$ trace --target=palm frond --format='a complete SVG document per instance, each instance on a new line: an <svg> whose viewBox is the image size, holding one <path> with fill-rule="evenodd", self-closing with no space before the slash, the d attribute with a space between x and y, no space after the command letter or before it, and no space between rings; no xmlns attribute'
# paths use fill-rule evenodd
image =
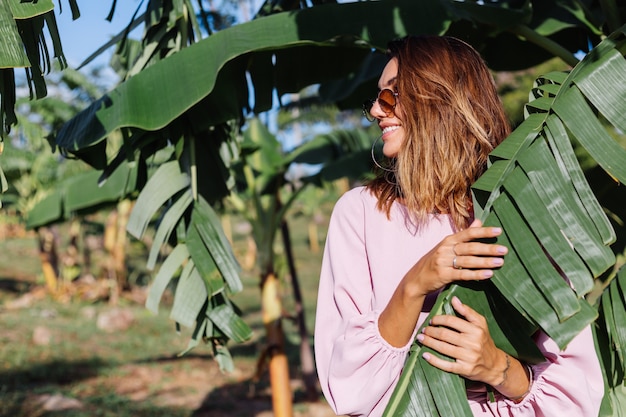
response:
<svg viewBox="0 0 626 417"><path fill-rule="evenodd" d="M606 130L624 131L626 110L625 87L626 62L623 53L626 42L623 28L594 48L570 73L553 73L539 78L532 92L534 98L527 107L527 118L490 156L490 167L473 185L476 215L487 225L501 225L505 233L497 240L511 249L504 266L496 272L490 283L472 285L452 285L441 294L430 315L452 312L449 301L454 294L479 310L485 303L476 301L471 292L496 300L492 307L506 305L513 308L506 317L526 329L522 349L515 352L495 335L495 343L508 353L528 361L532 333L540 328L563 349L582 329L596 321L599 312L584 297L590 293L600 276L616 264L616 258L608 245L615 241L615 232L584 177L570 143L575 141L585 148L605 171L622 183L626 181L626 152ZM472 415L460 410L467 401L464 390L452 400L437 386L429 386L430 396L416 390L425 388L423 378L430 380L441 373L421 359L423 348L416 342L384 416L429 416ZM603 323L612 355L604 364L613 387L623 383L625 366L624 297L622 272L601 299ZM462 377L447 375L446 388L453 389L462 383ZM493 329L499 315L482 311ZM562 275L567 277L571 286L564 281Z"/></svg>

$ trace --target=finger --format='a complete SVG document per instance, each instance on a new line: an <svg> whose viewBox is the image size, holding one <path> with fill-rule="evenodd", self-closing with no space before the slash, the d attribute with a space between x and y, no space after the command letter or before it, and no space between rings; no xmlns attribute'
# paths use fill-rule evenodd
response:
<svg viewBox="0 0 626 417"><path fill-rule="evenodd" d="M468 322L478 326L483 327L486 322L485 318L479 313L469 306L462 303L458 297L454 296L451 301L451 304L455 311L456 311L468 321Z"/></svg>
<svg viewBox="0 0 626 417"><path fill-rule="evenodd" d="M459 334L468 330L468 321L463 318L452 315L443 314L434 316L430 321L428 326L424 327L423 332L428 335L440 339L446 339L449 343L453 338L454 336ZM449 334L451 332L455 333L455 335Z"/></svg>
<svg viewBox="0 0 626 417"><path fill-rule="evenodd" d="M453 279L459 281L475 281L488 279L493 277L494 272L490 269L467 269L461 265L465 269L452 269L454 272Z"/></svg>
<svg viewBox="0 0 626 417"><path fill-rule="evenodd" d="M434 354L427 352L422 355L425 360L431 365L444 371L452 373L459 374L459 370L460 368L456 362L457 361L446 360L438 357Z"/></svg>
<svg viewBox="0 0 626 417"><path fill-rule="evenodd" d="M494 238L498 236L502 233L502 229L499 227L484 227L471 227L464 230L458 233L457 236L460 242L465 242L479 239L483 239Z"/></svg>
<svg viewBox="0 0 626 417"><path fill-rule="evenodd" d="M445 316L441 316L444 318L431 323L433 324L424 328L421 334L433 339L458 346L461 345L459 338L463 325L460 321L464 321L465 320L450 316L449 317L455 318L460 322L454 322L451 320L446 320ZM419 336L417 340L421 340Z"/></svg>
<svg viewBox="0 0 626 417"><path fill-rule="evenodd" d="M462 347L456 346L434 338L424 334L419 334L417 338L422 345L442 354L455 359L456 361L462 353L463 349Z"/></svg>
<svg viewBox="0 0 626 417"><path fill-rule="evenodd" d="M472 241L470 242L458 243L453 246L454 251L456 255L469 255L492 256L502 256L508 254L508 248L505 246L493 243L487 243L476 241Z"/></svg>
<svg viewBox="0 0 626 417"><path fill-rule="evenodd" d="M469 347L467 336L476 337L481 337L485 330L486 326L486 321L481 321L481 315L476 312L476 316L472 317L472 322L463 317L459 317L452 315L442 315L436 316L431 320L430 325L423 329L423 333L431 337L436 338L451 344L465 348Z"/></svg>
<svg viewBox="0 0 626 417"><path fill-rule="evenodd" d="M504 263L503 258L499 257L468 256L454 256L452 259L451 266L456 269L490 269L497 268L501 267Z"/></svg>

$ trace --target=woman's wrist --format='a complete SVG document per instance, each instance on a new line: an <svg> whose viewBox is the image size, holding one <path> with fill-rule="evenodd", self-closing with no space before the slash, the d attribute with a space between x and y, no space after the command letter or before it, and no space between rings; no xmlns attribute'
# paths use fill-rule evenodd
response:
<svg viewBox="0 0 626 417"><path fill-rule="evenodd" d="M505 367L503 371L501 371L501 377L500 382L497 383L492 386L496 387L502 386L507 382L508 376L508 372L510 368L511 364L510 356L505 352L504 351L505 361Z"/></svg>
<svg viewBox="0 0 626 417"><path fill-rule="evenodd" d="M527 376L529 380L528 387L526 391L522 394L518 396L508 397L510 401L511 400L517 403L523 401L526 396L530 393L533 383L533 377L534 379L532 368L529 364L524 364L524 368L527 373Z"/></svg>
<svg viewBox="0 0 626 417"><path fill-rule="evenodd" d="M505 364L500 373L500 378L493 387L510 400L517 402L521 402L529 393L531 389L533 380L532 369L530 366L526 365L504 353L505 357Z"/></svg>

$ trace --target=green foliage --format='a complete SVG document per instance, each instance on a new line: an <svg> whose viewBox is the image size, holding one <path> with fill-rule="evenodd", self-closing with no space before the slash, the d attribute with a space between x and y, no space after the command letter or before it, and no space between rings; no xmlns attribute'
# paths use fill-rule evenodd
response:
<svg viewBox="0 0 626 417"><path fill-rule="evenodd" d="M231 294L240 288L235 261L211 206L222 200L239 180L252 190L258 220L271 232L257 239L269 246L284 208L276 203L286 164L293 162L328 163L311 181L318 184L347 175L355 177L369 169L368 135L347 130L317 137L284 159L274 138L253 122L248 142L238 149L238 134L250 114L271 110L275 98L320 83L318 103L334 103L340 108L358 108L363 98L371 95L385 58L382 53L388 40L410 33L449 34L470 39L495 71L528 68L556 56L571 65L577 64L574 54L603 37L602 29L618 27L614 2L509 1L495 2L409 0L332 4L302 9L299 2L268 2L254 21L228 28L195 43L200 33L190 1L154 1L148 3L145 37L140 44L124 40L118 54L120 68L129 78L58 129L54 144L101 170L107 178L127 160L142 167L161 150L174 149L172 159L153 172L145 172L146 185L139 195L129 230L140 238L152 222L159 222L156 246L175 246L176 259L167 263L170 276L160 275L158 289L163 289L176 277L180 288L171 315L182 324L195 326L190 346L207 337L217 356L227 368L230 357L223 348L228 337L242 339L247 333L232 313L238 311L230 303ZM541 328L563 345L596 316L583 299L594 279L615 262L606 246L616 237L589 188L567 144L573 138L609 173L623 182L623 151L597 121L596 112L601 112L608 123L623 131L625 109L619 104L625 93L620 50L609 41L568 76L553 73L541 78L533 93L534 101L526 108L530 114L508 141L493 154L492 166L475 187L477 215L494 224L502 224L519 260L508 263L527 280L526 290L537 284L534 295L519 296L503 277L492 281L520 315L519 324L530 330ZM536 274L556 275L540 248L553 248L549 255L573 277L576 293L570 294L554 280L537 283ZM543 170L534 168L535 156L546 156L546 146L555 157ZM11 126L12 99L0 109L6 130ZM10 98L12 74L3 74L2 99ZM546 205L553 222L541 233L533 221L545 218ZM537 307L530 302L536 294L550 294L559 292ZM112 133L121 132L124 144L110 150ZM438 376L440 383L460 386L454 378ZM543 202L531 213L521 202ZM447 405L462 413L463 407L451 399ZM43 77L33 82L40 97ZM418 364L423 374L433 378L432 371ZM8 40L14 53L22 46ZM563 177L556 188L549 179ZM248 158L241 167L230 163ZM441 386L428 387L434 392L441 392ZM230 174L240 168L243 177ZM361 150L346 156L346 149ZM288 208L294 195L282 204ZM571 237L583 236L583 244ZM519 245L533 240L535 245Z"/></svg>

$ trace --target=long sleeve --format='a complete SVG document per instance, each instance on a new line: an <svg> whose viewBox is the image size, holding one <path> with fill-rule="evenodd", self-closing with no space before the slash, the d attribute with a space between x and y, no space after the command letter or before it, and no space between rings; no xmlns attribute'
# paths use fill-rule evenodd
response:
<svg viewBox="0 0 626 417"><path fill-rule="evenodd" d="M317 369L321 387L326 399L335 412L340 415L378 417L382 415L401 373L410 344L400 348L391 347L381 336L378 329L378 317L388 303L395 289L408 270L423 256L452 231L447 217L434 215L426 225L417 229L407 219L404 207L398 204L393 206L389 217L377 210L375 198L365 189L357 187L340 198L333 211L329 226L319 283L314 341ZM533 366L534 381L529 395L521 402L517 404L498 394L495 401L490 403L485 388L480 392L468 391L469 404L475 416L540 417L566 416L571 417L597 417L604 389L603 380L590 328L586 328L562 352L551 339L541 332L536 335L535 342L546 358L545 362ZM418 328L428 313L437 294L431 294L427 299L417 324Z"/></svg>
<svg viewBox="0 0 626 417"><path fill-rule="evenodd" d="M318 374L324 395L337 414L347 414L355 416L377 416L381 415L396 384L404 364L410 343L401 348L394 348L383 339L378 330L378 318L398 284L408 269L450 231L448 220L441 223L435 237L424 239L403 221L389 221L384 214L375 209L375 201L368 191L360 188L349 192L337 202L330 221L319 283L315 331L315 349ZM395 218L400 219L402 214L396 211ZM426 312L420 317L420 323L427 316Z"/></svg>
<svg viewBox="0 0 626 417"><path fill-rule="evenodd" d="M497 396L497 401L490 403L487 399L485 393L470 396L470 405L475 416L541 417L563 416L572 417L594 417L598 415L604 391L604 385L601 370L594 346L591 328L587 326L562 352L553 340L546 336L544 332L539 332L536 338L537 345L546 358L545 362L532 366L534 380L529 394L523 401L517 404L501 396Z"/></svg>

